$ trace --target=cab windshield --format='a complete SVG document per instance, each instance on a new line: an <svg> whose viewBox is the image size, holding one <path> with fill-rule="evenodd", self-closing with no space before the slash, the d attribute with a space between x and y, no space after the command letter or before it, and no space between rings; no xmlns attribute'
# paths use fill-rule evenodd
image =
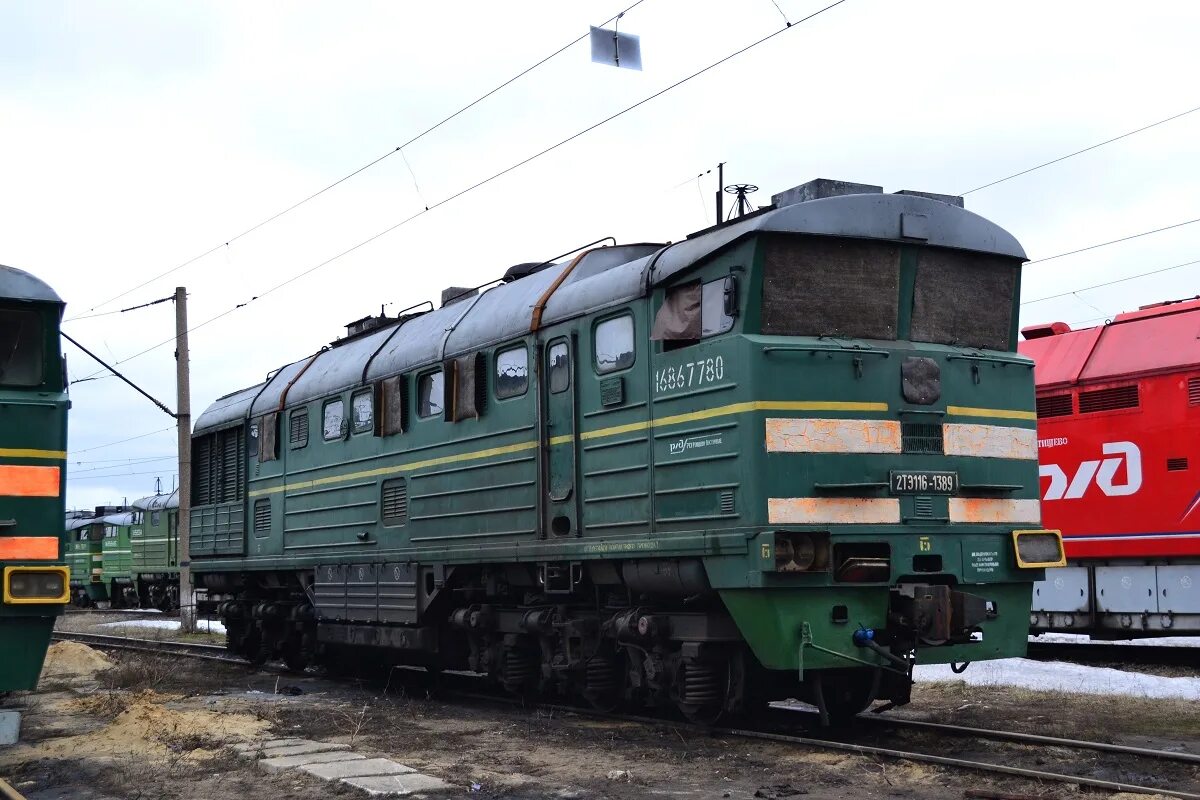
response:
<svg viewBox="0 0 1200 800"><path fill-rule="evenodd" d="M42 383L43 373L43 334L40 317L36 312L26 310L0 309L0 385L21 386L35 386Z"/></svg>

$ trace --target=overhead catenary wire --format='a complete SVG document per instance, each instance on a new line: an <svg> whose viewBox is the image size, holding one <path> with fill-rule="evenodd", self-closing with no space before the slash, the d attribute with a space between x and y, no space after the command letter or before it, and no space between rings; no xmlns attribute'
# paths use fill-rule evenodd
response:
<svg viewBox="0 0 1200 800"><path fill-rule="evenodd" d="M203 259L219 250L281 218L354 177L384 161L397 153L401 154L416 186L416 177L401 151L430 134L490 97L558 56L590 35L590 31L579 36L474 100L428 127L406 141L319 190L275 213L243 231L176 265L136 285L93 306L83 315L66 320L70 322L115 313L93 314L89 313ZM606 25L642 4L646 0L638 0L606 20L600 25ZM421 192L417 186L418 197Z"/></svg>
<svg viewBox="0 0 1200 800"><path fill-rule="evenodd" d="M1025 301L1020 304L1023 306L1073 295L1078 292L1088 291L1163 273L1193 265L1200 264L1200 259L1197 259L1169 266L1082 287L1076 289Z"/></svg>
<svg viewBox="0 0 1200 800"><path fill-rule="evenodd" d="M718 60L676 81L646 97L521 160L407 217L348 248L294 275L258 294L249 301L234 306L187 329L189 334L214 322L253 302L262 298L335 262L440 207L448 204L510 173L523 167L609 123L739 56L812 19L848 1L836 0L793 23L790 27L776 30L738 49ZM117 366L177 341L173 336L132 355L116 361ZM88 378L104 373L100 371L84 377Z"/></svg>
<svg viewBox="0 0 1200 800"><path fill-rule="evenodd" d="M121 473L109 475L73 475L69 473L66 478L68 482L80 480L93 480L111 478L122 478L149 475L153 475L161 477L177 477L177 473L167 473L152 470L152 471L125 473Z"/></svg>
<svg viewBox="0 0 1200 800"><path fill-rule="evenodd" d="M1177 114L1078 150L1053 159L963 192L958 192L961 197L1005 182L1102 147L1115 142L1181 118L1200 110L1200 105Z"/></svg>
<svg viewBox="0 0 1200 800"><path fill-rule="evenodd" d="M1189 220L1134 234L1084 247L1025 262L1025 266L1036 264L1088 251L1138 238L1200 222L1200 217Z"/></svg>
<svg viewBox="0 0 1200 800"><path fill-rule="evenodd" d="M68 460L70 460L70 456L105 448L169 431L175 431L177 426L169 426L165 428L140 434L123 439L74 451L69 455Z"/></svg>

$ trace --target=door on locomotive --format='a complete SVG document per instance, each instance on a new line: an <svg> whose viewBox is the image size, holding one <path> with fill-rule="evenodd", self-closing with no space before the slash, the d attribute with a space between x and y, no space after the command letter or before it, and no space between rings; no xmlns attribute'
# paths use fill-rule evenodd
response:
<svg viewBox="0 0 1200 800"><path fill-rule="evenodd" d="M543 529L549 536L565 536L578 533L578 493L576 489L576 460L577 438L576 401L577 383L574 364L577 348L574 336L558 336L549 340L544 350L544 379L540 388L544 398L541 432L541 444L546 454L543 499Z"/></svg>

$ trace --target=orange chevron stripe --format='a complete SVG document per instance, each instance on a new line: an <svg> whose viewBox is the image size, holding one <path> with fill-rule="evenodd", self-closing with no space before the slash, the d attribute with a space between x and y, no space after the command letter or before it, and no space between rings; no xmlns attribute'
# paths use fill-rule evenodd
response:
<svg viewBox="0 0 1200 800"><path fill-rule="evenodd" d="M58 497L60 493L60 468L56 466L34 466L0 465L0 496L43 497Z"/></svg>

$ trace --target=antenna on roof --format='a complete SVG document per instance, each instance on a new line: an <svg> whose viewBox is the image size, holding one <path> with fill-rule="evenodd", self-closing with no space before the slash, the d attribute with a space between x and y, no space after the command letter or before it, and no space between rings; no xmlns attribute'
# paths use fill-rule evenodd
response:
<svg viewBox="0 0 1200 800"><path fill-rule="evenodd" d="M736 195L735 206L731 210L729 218L740 217L753 212L755 210L749 201L747 195L757 191L759 187L751 184L734 184L724 187L724 192Z"/></svg>
<svg viewBox="0 0 1200 800"><path fill-rule="evenodd" d="M162 494L162 481L160 476L155 479L155 494L158 495Z"/></svg>

